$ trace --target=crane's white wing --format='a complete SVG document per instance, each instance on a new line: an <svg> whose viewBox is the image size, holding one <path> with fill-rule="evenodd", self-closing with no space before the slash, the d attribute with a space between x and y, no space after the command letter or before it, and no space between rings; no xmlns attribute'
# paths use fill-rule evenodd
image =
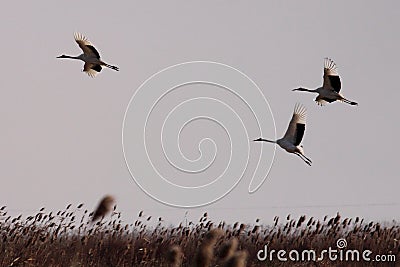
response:
<svg viewBox="0 0 400 267"><path fill-rule="evenodd" d="M99 65L94 64L90 63L86 63L85 62L83 71L87 73L90 77L94 78L98 72L100 72L102 69L103 68Z"/></svg>
<svg viewBox="0 0 400 267"><path fill-rule="evenodd" d="M336 99L332 99L321 97L320 95L314 100L316 101L318 105L323 106L327 104L327 103L331 103L335 101L336 101Z"/></svg>
<svg viewBox="0 0 400 267"><path fill-rule="evenodd" d="M303 137L305 131L306 117L306 108L301 104L297 103L295 106L293 115L288 127L288 128L283 138L296 146L300 144Z"/></svg>
<svg viewBox="0 0 400 267"><path fill-rule="evenodd" d="M95 58L100 59L100 55L99 53L90 42L86 37L79 33L74 33L74 36L75 40L79 46L83 51L84 54L88 56L97 57Z"/></svg>
<svg viewBox="0 0 400 267"><path fill-rule="evenodd" d="M333 60L329 59L330 58L325 58L324 61L324 67L323 86L324 88L333 90L337 92L338 94L341 89L341 82L340 77L338 73L337 67Z"/></svg>

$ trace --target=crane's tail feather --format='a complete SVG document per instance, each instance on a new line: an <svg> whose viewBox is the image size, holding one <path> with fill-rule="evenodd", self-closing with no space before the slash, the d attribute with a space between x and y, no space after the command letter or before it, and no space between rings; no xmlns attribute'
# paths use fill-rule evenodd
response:
<svg viewBox="0 0 400 267"><path fill-rule="evenodd" d="M107 64L105 66L116 71L119 71L119 67Z"/></svg>

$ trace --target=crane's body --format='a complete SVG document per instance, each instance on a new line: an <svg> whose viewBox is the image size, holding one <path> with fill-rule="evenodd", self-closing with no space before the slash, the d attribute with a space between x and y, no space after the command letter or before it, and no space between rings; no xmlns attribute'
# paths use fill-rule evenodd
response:
<svg viewBox="0 0 400 267"><path fill-rule="evenodd" d="M75 33L74 36L75 40L81 49L82 49L83 53L78 56L74 56L62 55L56 58L63 58L76 59L81 60L85 62L83 70L85 72L91 77L95 77L96 74L102 70L102 66L104 66L114 70L119 71L118 67L110 65L106 63L100 59L100 54L95 48L88 40L86 37L79 33Z"/></svg>
<svg viewBox="0 0 400 267"><path fill-rule="evenodd" d="M301 144L302 139L304 135L305 130L306 116L306 110L304 106L300 104L296 104L295 106L293 115L288 127L287 131L283 137L275 141L262 138L256 139L252 141L260 141L279 144L278 145L289 153L292 153L300 157L304 162L310 166L312 162L309 158L304 155L304 150Z"/></svg>
<svg viewBox="0 0 400 267"><path fill-rule="evenodd" d="M289 153L297 153L304 154L304 151L302 147L301 146L297 146L287 140L283 138L279 139L276 142L278 145Z"/></svg>
<svg viewBox="0 0 400 267"><path fill-rule="evenodd" d="M338 100L351 105L359 105L355 102L347 99L340 93L341 87L341 81L337 71L337 67L335 63L330 59L325 57L324 62L324 70L323 83L322 87L313 90L300 87L292 91L303 91L307 92L318 93L318 97L314 100L320 105L325 105L326 103L330 103L334 102Z"/></svg>

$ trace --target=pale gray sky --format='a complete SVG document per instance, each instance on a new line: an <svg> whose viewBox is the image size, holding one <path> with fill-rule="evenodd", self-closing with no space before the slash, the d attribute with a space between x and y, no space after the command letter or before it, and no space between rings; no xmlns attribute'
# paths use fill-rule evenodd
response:
<svg viewBox="0 0 400 267"><path fill-rule="evenodd" d="M209 206L189 210L189 216L195 218L207 210L213 220L251 221L258 217L269 223L274 215L303 214L314 216L333 215L338 211L345 216L361 216L369 219L384 220L399 219L398 189L400 185L398 167L398 137L400 130L397 119L399 92L397 85L400 40L399 36L400 6L399 1L250 1L127 1L120 3L85 1L70 1L62 3L51 1L23 3L9 2L0 9L1 52L0 111L1 132L0 137L0 180L2 185L0 205L7 205L11 212L29 214L43 206L51 210L62 209L69 203L84 203L91 209L104 194L113 194L128 221L141 210L173 222L181 220L187 210L165 206L147 196L132 180L125 164L121 144L122 119L129 100L140 85L153 74L171 65L194 60L206 60L224 63L243 71L259 86L271 105L276 122L278 138L284 133L296 102L302 102L308 109L308 124L303 142L306 154L313 159L313 166L309 167L296 157L278 148L274 165L266 182L254 195L246 192L251 177L245 177L235 189L223 199ZM313 101L315 95L290 91L299 86L314 88L322 84L323 57L330 57L337 63L343 84L342 91L347 98L360 102L356 108L339 102L320 108ZM81 52L72 38L75 31L83 32L97 48L106 62L120 67L120 73L105 68L94 80L81 72L83 63L56 59L61 54L77 55ZM199 122L202 129L212 130L213 126ZM273 146L264 145L263 150L272 150ZM191 148L185 148L190 155Z"/></svg>

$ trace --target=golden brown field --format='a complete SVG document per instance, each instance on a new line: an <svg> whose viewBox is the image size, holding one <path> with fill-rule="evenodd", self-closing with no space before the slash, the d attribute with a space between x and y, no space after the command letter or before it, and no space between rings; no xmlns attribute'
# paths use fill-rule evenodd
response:
<svg viewBox="0 0 400 267"><path fill-rule="evenodd" d="M214 222L210 221L206 213L196 222L183 222L176 226L164 225L162 218L156 218L140 213L134 222L126 224L121 221L121 215L115 205L107 215L92 223L93 215L81 204L76 206L68 205L64 210L54 213L45 211L44 207L34 215L26 217L18 216L13 218L7 214L7 207L0 207L0 266L229 266L233 267L238 266L399 266L396 262L400 261L400 225L395 222L385 223L367 222L359 218L341 218L339 214L319 220L302 216L294 219L289 215L285 218L274 217L269 225L260 225L258 220L253 224ZM259 261L256 253L267 244L269 249L289 251L293 249L300 251L310 249L321 251L329 247L336 248L336 241L341 238L347 239L346 249L371 250L374 254L395 255L397 261L383 263L371 262L337 261L333 262L328 259L317 261L282 262L277 260L276 253L273 260Z"/></svg>

